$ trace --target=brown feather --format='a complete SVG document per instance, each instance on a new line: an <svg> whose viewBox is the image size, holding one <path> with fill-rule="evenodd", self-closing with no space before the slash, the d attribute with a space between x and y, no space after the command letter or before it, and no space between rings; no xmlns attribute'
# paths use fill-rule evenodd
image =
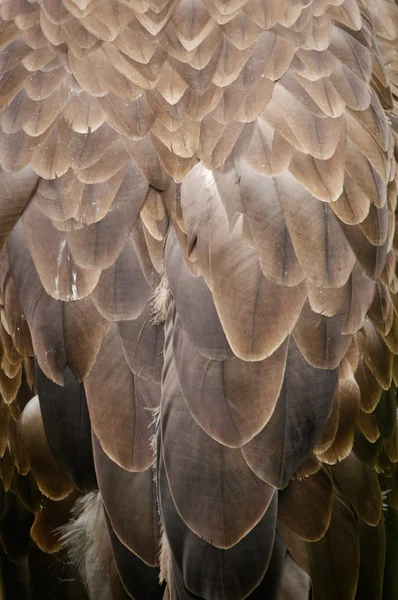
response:
<svg viewBox="0 0 398 600"><path fill-rule="evenodd" d="M35 396L27 405L22 414L22 418L20 428L21 441L29 458L29 462L39 489L49 498L53 500L61 500L67 497L72 491L73 487L70 481L56 463L49 448L44 429L38 396Z"/></svg>
<svg viewBox="0 0 398 600"><path fill-rule="evenodd" d="M162 450L167 477L177 510L185 522L195 533L208 541L218 548L229 548L243 539L261 519L266 511L274 495L274 490L255 475L246 464L240 450L226 447L215 441L199 427L192 417L184 401L175 373L175 367L172 359L163 382L161 412ZM206 470L201 470L199 465L206 464Z"/></svg>
<svg viewBox="0 0 398 600"><path fill-rule="evenodd" d="M160 391L158 385L135 376L131 371L125 359L121 343L116 325L112 325L103 341L94 365L84 382L92 427L104 450L112 460L125 469L132 471L145 471L153 463L153 457L149 442L153 432L151 409L158 407ZM114 397L114 401L109 400Z"/></svg>
<svg viewBox="0 0 398 600"><path fill-rule="evenodd" d="M376 417L374 412L372 413L367 413L361 410L359 415L358 422L358 426L361 430L363 434L367 439L369 441L373 443L378 439L380 435L380 431L378 426Z"/></svg>
<svg viewBox="0 0 398 600"><path fill-rule="evenodd" d="M278 286L267 280L263 275L256 255L242 240L241 230L242 222L238 221L234 228L230 230L227 217L211 173L199 165L190 171L181 188L181 203L189 240L196 241L195 256L207 282L213 293L213 298L220 320L232 349L238 357L244 360L260 360L270 355L282 342L294 326L304 299L304 289L302 284L295 288ZM187 201L195 196L195 202ZM197 191L193 197L193 189Z"/></svg>
<svg viewBox="0 0 398 600"><path fill-rule="evenodd" d="M240 600L249 594L262 580L271 556L275 530L277 502L275 494L268 509L262 519L243 540L231 548L226 550L215 547L196 535L185 525L178 512L173 500L164 466L161 462L158 468L162 516L173 559L174 583L177 587L179 596L191 598L189 590L201 597L215 597L221 600Z"/></svg>
<svg viewBox="0 0 398 600"><path fill-rule="evenodd" d="M262 431L243 447L242 451L247 462L257 475L269 483L279 488L284 488L298 468L302 460L309 456L324 430L330 411L337 384L337 370L331 371L317 370L305 361L293 339L290 339L284 379L281 393L272 416ZM303 418L306 423L311 422L311 435L302 431L300 424Z"/></svg>
<svg viewBox="0 0 398 600"><path fill-rule="evenodd" d="M382 599L382 593L384 577L384 573L386 550L385 546L386 542L384 520L382 517L376 527L372 527L361 521L359 522L360 550L360 568L357 589L357 596L365 599Z"/></svg>
<svg viewBox="0 0 398 600"><path fill-rule="evenodd" d="M289 484L286 489L280 492L278 498L278 519L296 535L305 540L311 542L320 540L325 534L329 525L331 517L333 498L333 484L332 479L328 470L323 468L313 475L301 480L292 480Z"/></svg>
<svg viewBox="0 0 398 600"><path fill-rule="evenodd" d="M347 457L353 447L354 435L359 416L360 408L360 396L359 387L353 377L344 381L340 381L335 399L336 411L338 415L338 424L332 444L324 451L320 448L317 449L317 455L320 460L329 464L333 464Z"/></svg>
<svg viewBox="0 0 398 600"><path fill-rule="evenodd" d="M0 220L1 224L0 235L0 247L3 247L8 237L26 205L27 205L36 186L38 178L34 171L29 166L16 174L11 174L4 171L0 174Z"/></svg>
<svg viewBox="0 0 398 600"><path fill-rule="evenodd" d="M342 331L344 326L345 318L344 313L329 317L318 314L312 311L308 299L303 308L293 333L296 342L306 360L315 367L319 368L334 369L340 364L352 341L351 335L343 335Z"/></svg>
<svg viewBox="0 0 398 600"><path fill-rule="evenodd" d="M148 306L137 319L129 321L122 321L118 323L119 332L126 360L132 372L141 378L151 380L160 384L163 361L163 351L164 337L162 324L154 325L152 322L153 317Z"/></svg>
<svg viewBox="0 0 398 600"><path fill-rule="evenodd" d="M287 350L286 342L267 359L250 363L244 362L237 358L231 360L219 361L207 359L199 353L185 332L177 316L174 325L173 344L174 356L181 390L188 407L196 421L215 440L230 447L240 447L259 433L272 416L281 388L284 376Z"/></svg>
<svg viewBox="0 0 398 600"><path fill-rule="evenodd" d="M355 596L359 574L360 557L358 524L352 511L342 498L335 496L333 502L332 519L328 530L320 541L312 543L307 543L306 547L309 561L309 569L312 582L312 594L314 599L333 600L340 599L353 600ZM344 552L341 551L344 546Z"/></svg>
<svg viewBox="0 0 398 600"><path fill-rule="evenodd" d="M40 549L48 553L58 552L62 548L63 544L60 532L56 530L66 524L70 517L70 512L76 501L77 494L75 492L63 500L56 502L46 498L43 501L42 508L36 515L30 532L33 539Z"/></svg>
<svg viewBox="0 0 398 600"><path fill-rule="evenodd" d="M142 272L139 259L130 240L128 239L124 248L113 264L102 272L97 286L92 296L92 298L99 312L102 316L110 321L119 321L136 319L141 315L150 296L151 290Z"/></svg>
<svg viewBox="0 0 398 600"><path fill-rule="evenodd" d="M220 360L234 357L232 353L221 324L211 293L203 277L192 277L184 264L182 252L175 238L171 233L167 242L165 250L165 265L168 280L181 323L189 338L195 345L201 354L211 359ZM201 315L195 307L195 302L199 302L202 310L206 312L206 319L203 323Z"/></svg>
<svg viewBox="0 0 398 600"><path fill-rule="evenodd" d="M364 362L379 384L384 389L389 389L392 377L392 356L382 338L375 329L368 319L365 319L364 326L357 336L358 347L360 352L364 357Z"/></svg>
<svg viewBox="0 0 398 600"><path fill-rule="evenodd" d="M43 215L34 203L30 204L24 212L22 220L26 239L37 271L44 289L54 298L68 301L86 297L93 291L98 282L100 274L99 269L82 269L75 262L71 253L66 234L58 231L53 225L50 219ZM41 235L37 236L37 230L41 230Z"/></svg>
<svg viewBox="0 0 398 600"><path fill-rule="evenodd" d="M370 526L376 526L380 521L382 514L382 500L380 487L376 473L363 464L356 458L354 453L350 453L348 457L340 463L336 463L332 468L333 476L353 507L356 513L360 519Z"/></svg>
<svg viewBox="0 0 398 600"><path fill-rule="evenodd" d="M62 384L66 360L63 336L61 328L62 324L61 314L62 310L61 303L48 296L43 288L31 257L24 234L22 223L19 221L8 241L8 250L11 269L24 314L31 332L34 351L43 370L52 380ZM50 330L44 326L46 322L51 322L53 326Z"/></svg>
<svg viewBox="0 0 398 600"><path fill-rule="evenodd" d="M159 536L155 494L153 476L151 467L140 473L132 473L125 470L112 461L102 449L99 441L93 433L93 446L95 466L102 500L114 531L122 543L149 565L153 566L157 565L157 546ZM129 511L125 510L124 506L129 506Z"/></svg>

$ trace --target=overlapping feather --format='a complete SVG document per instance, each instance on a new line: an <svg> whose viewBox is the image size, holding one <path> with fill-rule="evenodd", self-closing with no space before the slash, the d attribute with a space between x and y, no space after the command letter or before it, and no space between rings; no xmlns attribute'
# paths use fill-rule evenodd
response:
<svg viewBox="0 0 398 600"><path fill-rule="evenodd" d="M390 510L396 510L395 465L398 459L396 408L398 318L395 221L396 187L398 10L391 0L146 0L72 0L0 1L0 313L0 473L4 489L0 523L2 585L14 587L2 566L28 555L28 565L43 565L43 558L26 544L29 531L41 549L55 551L60 545L49 529L67 519L76 488L85 493L98 486L106 513L107 589L114 600L153 598L219 600L268 597L283 600L305 598L311 584L313 598L347 599L381 597L385 550L381 490L389 489ZM389 559L384 594L395 586ZM163 585L158 585L157 544ZM40 492L48 497L38 513ZM388 547L394 547L393 535L387 530ZM384 473L380 488L375 471ZM19 536L11 537L17 521Z"/></svg>

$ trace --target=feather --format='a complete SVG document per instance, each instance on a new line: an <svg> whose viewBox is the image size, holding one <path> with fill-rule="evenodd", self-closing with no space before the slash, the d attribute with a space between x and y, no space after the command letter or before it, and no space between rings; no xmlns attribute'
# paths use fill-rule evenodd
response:
<svg viewBox="0 0 398 600"><path fill-rule="evenodd" d="M282 342L294 326L304 299L304 288L301 284L295 288L278 286L269 281L263 276L255 253L242 240L240 220L231 231L227 217L211 173L199 165L190 171L181 188L181 201L184 220L188 229L188 238L192 240L196 239L195 253L198 263L213 294L213 298L220 320L232 349L238 357L244 360L260 360L270 355ZM192 185L197 190L194 202L187 203L193 194ZM246 323L253 323L249 328Z"/></svg>
<svg viewBox="0 0 398 600"><path fill-rule="evenodd" d="M283 285L296 285L303 280L304 274L292 243L292 239L284 216L283 207L280 201L278 186L275 179L267 179L248 169L244 169L242 165L238 170L240 181L240 196L242 208L242 212L246 215L254 246L257 251L260 262L261 270L268 279L275 283ZM282 147L281 154L285 158L287 154L286 149ZM276 152L272 147L271 155L274 161ZM265 160L263 152L260 160Z"/></svg>
<svg viewBox="0 0 398 600"><path fill-rule="evenodd" d="M280 132L283 137L298 150L304 153L308 153L316 159L327 160L334 154L339 140L342 122L340 117L333 119L328 117L318 118L299 102L295 95L290 92L283 84L283 80L275 85L272 99L267 106L263 114L263 118ZM281 107L285 105L289 105L289 122Z"/></svg>
<svg viewBox="0 0 398 600"><path fill-rule="evenodd" d="M33 516L16 496L9 491L6 496L6 506L4 514L0 522L0 539L3 550L9 559L14 562L21 562L26 556L28 551L30 530L34 520ZM15 528L15 523L18 523L18 529Z"/></svg>
<svg viewBox="0 0 398 600"><path fill-rule="evenodd" d="M296 535L307 541L318 541L325 535L330 523L333 499L333 483L329 471L323 468L316 473L303 480L292 480L285 490L281 491L279 495L278 510L278 519Z"/></svg>
<svg viewBox="0 0 398 600"><path fill-rule="evenodd" d="M72 491L73 487L70 481L56 463L49 447L46 437L38 396L35 396L26 406L23 411L20 429L21 441L29 458L29 463L40 491L53 500L61 500L69 495Z"/></svg>
<svg viewBox="0 0 398 600"><path fill-rule="evenodd" d="M370 443L365 437L362 433L358 427L354 434L354 439L353 450L355 454L359 459L362 462L367 466L373 469L375 468L378 457L381 451L381 443L379 439L374 443Z"/></svg>
<svg viewBox="0 0 398 600"><path fill-rule="evenodd" d="M339 383L338 390L334 400L336 413L337 426L332 444L322 451L322 448L317 448L317 454L320 459L329 464L333 464L347 457L353 446L355 430L358 421L360 408L359 393L359 389L353 377Z"/></svg>
<svg viewBox="0 0 398 600"><path fill-rule="evenodd" d="M353 179L346 170L344 177L344 185L342 193L335 201L330 204L330 207L343 223L350 225L354 225L362 222L368 215L370 208L370 202L360 189L354 179ZM353 231L348 229L347 229L347 231Z"/></svg>
<svg viewBox="0 0 398 600"><path fill-rule="evenodd" d="M279 398L271 418L261 432L241 449L248 464L258 476L278 488L285 488L303 460L309 456L319 439L325 427L330 411L337 384L337 370L324 371L316 369L305 361L293 339L290 339L283 384Z"/></svg>
<svg viewBox="0 0 398 600"><path fill-rule="evenodd" d="M93 444L95 465L101 498L113 530L121 542L131 551L147 564L151 566L157 566L157 546L159 534L158 529L156 504L152 471L151 467L141 473L132 473L121 468L108 457L102 449L98 440L93 433ZM129 506L129 511L125 511L124 506Z"/></svg>
<svg viewBox="0 0 398 600"><path fill-rule="evenodd" d="M332 468L333 476L353 507L358 517L368 525L373 527L377 526L381 518L382 508L382 503L381 492L376 473L360 462L352 452L348 457L340 463L336 463Z"/></svg>
<svg viewBox="0 0 398 600"><path fill-rule="evenodd" d="M49 447L57 463L79 491L84 492L97 488L92 451L90 424L84 388L68 365L65 369L63 387L49 380L36 362L36 379L41 412L45 431Z"/></svg>
<svg viewBox="0 0 398 600"><path fill-rule="evenodd" d="M133 139L144 137L151 128L155 120L155 118L151 112L145 97L140 95L136 100L134 99L127 103L125 99L111 93L98 100L100 106L108 124L117 132Z"/></svg>
<svg viewBox="0 0 398 600"><path fill-rule="evenodd" d="M2 251L0 260L4 269L4 281L2 287L2 293L4 308L4 316L7 312L7 328L11 337L15 351L21 356L25 357L34 355L32 344L31 335L21 308L15 284L10 271L8 257L6 251Z"/></svg>
<svg viewBox="0 0 398 600"><path fill-rule="evenodd" d="M7 447L6 451L0 461L0 473L4 488L5 492L9 492L11 488L12 480L14 475L15 467L14 458L10 451Z"/></svg>
<svg viewBox="0 0 398 600"><path fill-rule="evenodd" d="M180 579L179 588L187 592L185 588L191 592L203 598L216 598L220 600L241 600L261 582L271 557L277 506L277 499L275 494L267 511L261 520L243 540L228 550L224 550L213 546L203 539L195 535L183 522L174 504L164 466L158 453L158 465L161 512L162 518L174 561L176 574L175 583ZM245 577L241 577L240 573L245 573ZM184 539L184 546L180 543Z"/></svg>
<svg viewBox="0 0 398 600"><path fill-rule="evenodd" d="M339 365L347 351L352 341L351 335L342 335L345 318L345 314L337 314L336 316L326 317L321 314L317 314L311 310L310 304L307 300L303 308L293 333L296 342L306 360L315 367L320 368L333 369Z"/></svg>
<svg viewBox="0 0 398 600"><path fill-rule="evenodd" d="M129 321L122 321L118 323L118 328L126 360L133 373L143 379L153 381L160 384L163 361L163 351L164 337L162 324L153 324L152 319L152 315L147 307L137 319Z"/></svg>
<svg viewBox="0 0 398 600"><path fill-rule="evenodd" d="M139 259L130 240L128 239L124 248L113 264L102 272L92 298L99 312L102 316L110 321L120 321L137 319L141 315L150 296L151 290L142 272Z"/></svg>
<svg viewBox="0 0 398 600"><path fill-rule="evenodd" d="M78 266L71 255L70 248L67 242L66 234L53 227L52 222L37 209L34 203L30 204L24 212L22 220L24 228L25 237L28 243L34 263L42 284L47 293L56 299L66 300L75 300L88 296L97 285L100 274L99 269L83 269ZM36 234L39 229L42 235L38 238ZM50 266L46 262L50 260Z"/></svg>
<svg viewBox="0 0 398 600"><path fill-rule="evenodd" d="M390 387L392 376L392 356L383 340L368 319L365 319L364 326L357 338L359 351L363 354L365 364L376 379L379 384L384 390Z"/></svg>
<svg viewBox="0 0 398 600"><path fill-rule="evenodd" d="M0 403L0 456L4 456L7 446L8 442L9 424L11 416L8 407L3 400Z"/></svg>
<svg viewBox="0 0 398 600"><path fill-rule="evenodd" d="M355 378L359 386L361 394L361 409L367 413L372 413L376 407L380 399L382 389L381 388L371 371L363 360L360 360L355 374Z"/></svg>
<svg viewBox="0 0 398 600"><path fill-rule="evenodd" d="M55 502L49 499L45 498L42 503L41 509L37 512L30 532L33 540L42 551L49 553L59 552L63 545L59 531L59 528L66 524L69 518L70 512L76 500L76 494L72 494L63 500Z"/></svg>
<svg viewBox="0 0 398 600"><path fill-rule="evenodd" d="M160 390L158 385L135 376L131 371L126 361L116 325L112 325L104 339L95 364L84 381L85 389L92 428L100 442L103 449L116 464L130 471L145 471L153 463L153 457L149 442L153 432L153 427L151 411L159 405ZM115 398L114 402L109 402L109 398Z"/></svg>
<svg viewBox="0 0 398 600"><path fill-rule="evenodd" d="M40 509L42 499L42 495L36 484L34 475L31 471L26 475L19 475L18 473L14 473L13 482L12 480L11 490L19 499L26 508L33 514L37 513Z"/></svg>
<svg viewBox="0 0 398 600"><path fill-rule="evenodd" d="M268 359L249 363L236 359L221 361L212 361L202 356L195 348L184 331L178 316L174 324L173 345L175 362L182 393L190 411L197 422L212 438L224 445L238 447L246 443L260 431L271 417L281 389L285 368L287 346L286 342Z"/></svg>
<svg viewBox="0 0 398 600"><path fill-rule="evenodd" d="M162 600L163 596L163 587L159 585L158 578L159 573L158 569L147 565L131 552L119 540L113 530L108 517L105 515L115 563L118 574L122 582L124 588L130 597L146 598L156 600Z"/></svg>
<svg viewBox="0 0 398 600"><path fill-rule="evenodd" d="M193 277L188 271L184 264L182 253L175 236L171 235L167 242L165 250L165 266L168 280L173 297L182 325L188 336L198 349L201 354L211 359L222 360L233 356L218 316L211 293L203 277ZM206 322L202 322L201 315L194 307L195 300L207 314Z"/></svg>
<svg viewBox="0 0 398 600"><path fill-rule="evenodd" d="M42 286L29 251L21 222L20 221L13 231L8 241L8 251L11 269L22 308L32 336L33 347L40 366L49 378L61 384L63 383L63 374L66 364L65 348L61 327L62 320L61 316L62 308L60 303L48 296ZM53 326L50 330L44 325L48 322L52 322Z"/></svg>
<svg viewBox="0 0 398 600"><path fill-rule="evenodd" d="M304 154L296 150L293 155L290 165L290 171L303 186L307 190L317 199L327 202L337 200L343 192L344 176L345 148L345 136L343 130L340 135L340 140L334 153L329 159L323 160Z"/></svg>
<svg viewBox="0 0 398 600"><path fill-rule="evenodd" d="M15 174L11 174L3 171L0 176L0 215L1 219L0 240L0 247L3 247L7 239L23 210L29 201L33 192L37 185L37 175L29 166Z"/></svg>
<svg viewBox="0 0 398 600"><path fill-rule="evenodd" d="M82 191L84 187L75 176L71 168L64 176L51 180L40 180L36 193L32 201L39 210L52 220L63 221L73 217L77 212Z"/></svg>
<svg viewBox="0 0 398 600"><path fill-rule="evenodd" d="M89 594L90 600L95 597L101 600L107 600L110 596L110 587L108 579L108 572L109 564L112 560L112 556L101 498L96 491L77 499L71 511L71 517L69 521L58 529L57 533L65 547L67 562L74 566Z"/></svg>
<svg viewBox="0 0 398 600"><path fill-rule="evenodd" d="M354 257L343 235L340 230L338 222L332 214L327 204L318 201L302 189L287 172L276 180L279 197L284 213L286 221L299 262L312 283L326 287L339 287L346 282L354 264ZM307 227L311 227L313 234L310 243L307 237L302 237ZM314 261L309 258L315 254L321 257L324 262L318 262L315 266Z"/></svg>
<svg viewBox="0 0 398 600"><path fill-rule="evenodd" d="M72 157L73 139L75 134L68 128L64 120L61 119L56 121L51 129L44 134L41 142L35 150L31 163L37 174L45 179L51 179L65 174L71 166Z"/></svg>
<svg viewBox="0 0 398 600"><path fill-rule="evenodd" d="M346 503L336 495L333 502L332 519L328 530L320 541L306 544L310 574L312 582L312 595L314 599L321 598L326 600L340 598L345 600L354 599L356 591L359 574L360 555L359 550L359 537L358 524L352 511ZM343 540L345 551L341 552Z"/></svg>
<svg viewBox="0 0 398 600"><path fill-rule="evenodd" d="M384 522L383 518L381 518L377 527L372 527L361 521L359 524L360 548L360 568L357 589L357 596L361 597L365 600L373 598L378 599L382 599L385 561L386 555L386 538Z"/></svg>
<svg viewBox="0 0 398 600"><path fill-rule="evenodd" d="M26 169L30 168L33 155L35 151L39 148L41 143L45 142L50 133L46 132L40 136L32 138L22 130L16 133L8 135L0 134L0 154L4 171L9 172L23 170L25 177ZM23 210L19 210L19 216ZM25 206L24 204L21 208Z"/></svg>
<svg viewBox="0 0 398 600"><path fill-rule="evenodd" d="M300 568L290 554L287 552L285 559L280 586L278 590L277 600L291 600L295 599L300 600L300 599L305 600L310 593L311 583L309 576Z"/></svg>
<svg viewBox="0 0 398 600"><path fill-rule="evenodd" d="M193 419L184 401L178 381L173 375L175 367L172 360L163 383L161 410L162 449L167 477L176 507L184 522L199 536L204 538L218 548L229 548L239 542L260 521L267 509L274 495L274 490L254 475L245 462L240 450L222 446L201 429ZM198 467L205 462L207 470L201 471ZM199 497L201 502L200 511L197 501Z"/></svg>
<svg viewBox="0 0 398 600"><path fill-rule="evenodd" d="M16 285L16 290L24 304L24 313L34 339L33 345L40 364L49 377L61 383L65 357L66 352L70 364L76 368L77 373L81 376L90 368L95 358L102 335L102 331L104 324L99 315L95 311L91 311L90 318L83 317L85 310L92 305L88 299L77 303L62 305L46 295L33 264L29 251L24 241L23 228L16 228L10 241L10 259L14 270ZM15 301L10 318L11 325L16 324L17 333L15 341L25 355L32 352L30 348L31 343L29 339L25 341L23 348L19 346L21 333L26 335L26 326L21 322L17 312L19 302ZM47 318L50 313L54 316L53 329L46 334L42 324ZM35 288L35 296L29 300L29 292Z"/></svg>
<svg viewBox="0 0 398 600"><path fill-rule="evenodd" d="M148 189L148 185L134 168L130 167L125 176L116 196L111 209L101 221L89 225L79 230L70 232L67 237L72 256L78 265L85 268L99 267L103 269L111 266L122 251L128 236L137 218L145 198ZM130 197L131 187L135 190L133 202ZM119 232L117 236L109 236L109 231Z"/></svg>
<svg viewBox="0 0 398 600"><path fill-rule="evenodd" d="M365 316L372 304L375 292L375 283L364 276L356 264L346 284L342 287L325 290L323 287L319 287L307 282L307 286L309 302L312 311L326 317L333 317L345 314L346 318L343 326L341 332L345 335L356 333L363 325Z"/></svg>
<svg viewBox="0 0 398 600"><path fill-rule="evenodd" d="M76 374L79 380L83 380L94 364L101 345L102 339L106 332L107 324L96 309L94 304L89 297L78 301L63 303L63 327L66 353L68 364Z"/></svg>
<svg viewBox="0 0 398 600"><path fill-rule="evenodd" d="M369 441L373 443L380 437L380 431L378 426L376 417L374 413L366 413L361 410L359 415L358 424L359 427L367 439Z"/></svg>
<svg viewBox="0 0 398 600"><path fill-rule="evenodd" d="M48 72L38 71L31 75L31 76L26 82L24 88L27 96L33 100L38 101L47 98L59 87L64 80L66 75L65 69L61 66Z"/></svg>

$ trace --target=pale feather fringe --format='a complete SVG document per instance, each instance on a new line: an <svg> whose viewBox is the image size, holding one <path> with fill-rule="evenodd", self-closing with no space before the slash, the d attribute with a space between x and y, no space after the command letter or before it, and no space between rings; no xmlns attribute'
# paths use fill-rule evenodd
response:
<svg viewBox="0 0 398 600"><path fill-rule="evenodd" d="M170 546L166 535L163 529L160 539L160 543L159 562L160 570L159 579L160 583L166 582L168 586L172 587L173 575L173 571L172 558ZM170 592L169 590L169 595L171 595Z"/></svg>
<svg viewBox="0 0 398 600"><path fill-rule="evenodd" d="M83 582L87 589L91 600L107 600L112 598L108 577L108 566L112 559L112 553L106 525L104 510L99 492L92 492L77 500L72 511L72 518L68 523L57 530L61 535L61 539L65 544L70 560L77 566Z"/></svg>
<svg viewBox="0 0 398 600"><path fill-rule="evenodd" d="M160 527L160 536L158 545L159 575L159 584L166 583L165 591L163 596L163 600L178 600L175 592L173 583L174 579L171 549L161 519L160 512L158 512L159 523Z"/></svg>
<svg viewBox="0 0 398 600"><path fill-rule="evenodd" d="M151 324L158 325L165 322L171 302L172 296L166 273L163 271L160 282L154 291L151 298Z"/></svg>
<svg viewBox="0 0 398 600"><path fill-rule="evenodd" d="M159 584L166 583L166 588L163 596L163 600L178 600L174 592L173 579L173 570L170 546L166 535L161 517L160 511L158 505L158 520L160 529L160 533L158 545L158 557L160 570L159 577ZM154 458L152 465L153 477L156 487L158 483L157 478L157 434L155 433L150 440L150 444ZM159 431L160 423L160 407L153 410L153 422L155 425L155 432Z"/></svg>

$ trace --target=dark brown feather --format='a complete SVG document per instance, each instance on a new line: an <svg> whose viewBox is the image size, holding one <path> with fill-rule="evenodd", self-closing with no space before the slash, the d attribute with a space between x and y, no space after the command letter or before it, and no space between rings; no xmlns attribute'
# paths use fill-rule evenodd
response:
<svg viewBox="0 0 398 600"><path fill-rule="evenodd" d="M334 600L338 599L345 600L354 599L359 575L360 556L359 537L359 526L351 509L341 497L335 496L333 502L332 519L328 530L320 541L307 544L307 551L309 562L309 570L312 581L312 595L314 599Z"/></svg>
<svg viewBox="0 0 398 600"><path fill-rule="evenodd" d="M121 542L150 566L157 566L157 554L159 535L153 475L151 467L140 473L132 473L120 467L110 459L102 449L98 440L93 433L93 445L95 465L101 497L110 522L115 533ZM124 510L127 505L129 510Z"/></svg>
<svg viewBox="0 0 398 600"><path fill-rule="evenodd" d="M283 488L287 485L302 461L309 456L324 430L331 408L337 384L337 371L317 370L305 361L294 341L290 337L284 380L280 396L271 419L259 434L243 447L242 452L247 462L257 475L275 487Z"/></svg>
<svg viewBox="0 0 398 600"><path fill-rule="evenodd" d="M381 492L376 473L360 462L353 452L346 459L332 467L333 476L353 507L358 517L368 525L374 527L378 525L382 515L382 501Z"/></svg>
<svg viewBox="0 0 398 600"><path fill-rule="evenodd" d="M333 500L333 482L330 473L326 468L322 468L320 471L302 480L293 479L285 489L279 493L278 502L278 519L296 535L307 541L318 541L324 536L330 523Z"/></svg>
<svg viewBox="0 0 398 600"><path fill-rule="evenodd" d="M68 365L64 373L64 385L60 386L49 379L36 363L36 377L38 394L45 432L50 449L57 463L79 491L83 493L96 489L97 485L94 467L91 439L91 430L86 398L84 388Z"/></svg>

